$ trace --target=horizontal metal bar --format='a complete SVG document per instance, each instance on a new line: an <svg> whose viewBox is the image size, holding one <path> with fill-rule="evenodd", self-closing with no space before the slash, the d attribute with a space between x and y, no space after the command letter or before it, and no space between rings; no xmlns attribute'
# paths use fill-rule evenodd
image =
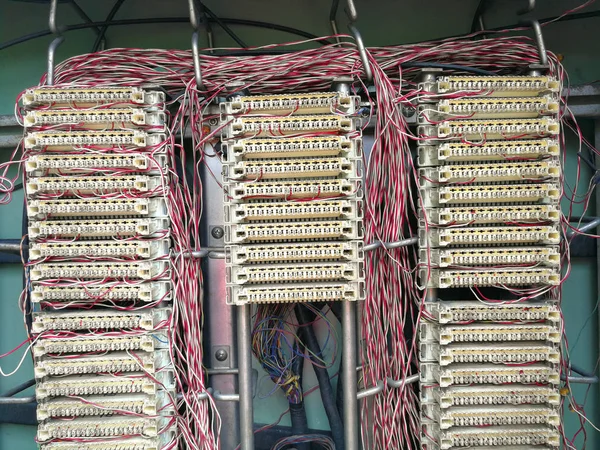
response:
<svg viewBox="0 0 600 450"><path fill-rule="evenodd" d="M568 380L569 383L584 384L598 384L599 380L600 379L596 376L591 377L579 376L569 376L567 377L561 376L561 380L564 381Z"/></svg>
<svg viewBox="0 0 600 450"><path fill-rule="evenodd" d="M415 374L399 380L395 380L391 378L387 378L385 382L380 379L376 384L376 385L369 388L365 388L357 393L357 399L359 400L371 396L375 395L383 391L386 383L390 388L400 388L406 385L412 384L419 381L419 374ZM361 367L357 367L357 370L361 369Z"/></svg>
<svg viewBox="0 0 600 450"><path fill-rule="evenodd" d="M238 368L222 368L220 369L216 368L218 369L206 369L207 374L210 375L217 375L234 374L238 374L239 372Z"/></svg>
<svg viewBox="0 0 600 450"><path fill-rule="evenodd" d="M222 393L216 390L212 392L212 396L215 400L220 401L226 401L237 402L241 399L240 398L239 394L226 394Z"/></svg>
<svg viewBox="0 0 600 450"><path fill-rule="evenodd" d="M364 251L371 251L376 249L380 247L383 247L387 249L392 249L407 246L413 245L419 242L417 237L413 237L399 241L391 242L382 242L380 241L369 244L364 247Z"/></svg>
<svg viewBox="0 0 600 450"><path fill-rule="evenodd" d="M404 385L412 384L419 381L419 374L415 374L400 380L395 380L391 378L387 378L387 383L389 387L394 388L400 388Z"/></svg>
<svg viewBox="0 0 600 450"><path fill-rule="evenodd" d="M17 135L8 135L0 136L0 148L13 148L13 149L17 147L21 141L22 137L23 137L21 133Z"/></svg>
<svg viewBox="0 0 600 450"><path fill-rule="evenodd" d="M586 232L594 229L600 226L600 218L596 218L586 223L576 230L571 229L567 231L567 236L572 236L577 234L577 232L582 233L586 233Z"/></svg>
<svg viewBox="0 0 600 450"><path fill-rule="evenodd" d="M20 126L15 116L11 114L12 115L0 115L0 128L3 127L18 127Z"/></svg>
<svg viewBox="0 0 600 450"><path fill-rule="evenodd" d="M26 397L0 397L0 404L24 404L31 403L36 401L36 397L34 396L30 396Z"/></svg>
<svg viewBox="0 0 600 450"><path fill-rule="evenodd" d="M382 380L378 381L376 385L372 387L363 389L357 392L357 398L358 400L371 396L375 395L383 391L385 384Z"/></svg>

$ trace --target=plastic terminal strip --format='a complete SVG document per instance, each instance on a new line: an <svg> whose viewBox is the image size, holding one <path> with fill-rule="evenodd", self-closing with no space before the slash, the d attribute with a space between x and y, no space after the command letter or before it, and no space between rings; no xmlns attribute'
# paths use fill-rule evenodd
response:
<svg viewBox="0 0 600 450"><path fill-rule="evenodd" d="M229 138L256 137L281 137L281 136L315 132L328 132L349 133L355 130L354 120L350 117L346 117L341 115L317 115L313 116L308 115L304 116L274 117L265 118L247 117L233 119L229 125L225 128L225 135Z"/></svg>
<svg viewBox="0 0 600 450"><path fill-rule="evenodd" d="M534 322L545 321L558 322L562 319L559 307L554 303L521 303L490 305L483 304L477 301L453 301L451 302L429 302L425 303L425 307L429 314L435 318L441 324L462 323L475 322Z"/></svg>
<svg viewBox="0 0 600 450"><path fill-rule="evenodd" d="M26 90L22 98L23 105L27 107L39 105L66 106L72 106L76 104L80 107L84 104L91 104L96 105L116 103L130 103L138 105L154 105L164 103L166 97L164 92L147 90L134 87L110 87L104 88L70 87L58 88L56 87L46 86Z"/></svg>
<svg viewBox="0 0 600 450"><path fill-rule="evenodd" d="M481 144L475 145L456 142L444 142L437 146L419 146L418 151L419 166L436 166L446 162L500 161L508 161L517 159L526 160L538 159L550 157L558 157L560 152L560 145L557 140L547 139L533 140L495 141L487 141Z"/></svg>
<svg viewBox="0 0 600 450"><path fill-rule="evenodd" d="M438 94L446 94L459 92L463 94L468 93L479 93L486 96L503 96L507 97L532 96L537 96L544 93L555 93L560 91L560 82L555 78L544 76L447 76L445 77L440 77L434 85L434 92Z"/></svg>
<svg viewBox="0 0 600 450"><path fill-rule="evenodd" d="M235 96L220 105L222 117L227 115L252 114L286 115L295 114L328 114L338 112L349 115L353 114L359 105L359 98L342 93L328 92L318 92L314 93L308 93L277 95Z"/></svg>
<svg viewBox="0 0 600 450"><path fill-rule="evenodd" d="M84 450L161 450L166 448L176 440L173 433L163 433L159 436L150 438L125 438L102 440L96 439L84 442L85 444L74 442L53 442L40 445L40 450L82 450L82 445L85 445ZM175 450L178 447L171 447Z"/></svg>
<svg viewBox="0 0 600 450"><path fill-rule="evenodd" d="M319 159L289 159L262 161L242 161L230 166L224 165L224 178L231 180L250 180L254 181L272 179L305 178L335 177L344 178L359 178L360 174L358 169L359 161L345 158L321 158Z"/></svg>
<svg viewBox="0 0 600 450"><path fill-rule="evenodd" d="M35 176L43 176L47 174L82 174L95 173L103 170L143 172L147 174L157 174L166 173L167 159L166 155L157 153L152 155L148 154L131 152L127 153L98 154L90 153L73 155L39 154L28 157L24 164L27 174Z"/></svg>
<svg viewBox="0 0 600 450"><path fill-rule="evenodd" d="M254 182L230 184L229 188L226 192L226 200L242 201L245 200L265 198L281 199L304 198L315 199L348 196L355 194L359 191L357 182L343 179L325 179L316 181L293 181L271 182Z"/></svg>
<svg viewBox="0 0 600 450"><path fill-rule="evenodd" d="M362 239L362 227L358 227L358 222L350 221L317 221L313 222L296 222L253 224L234 224L225 227L225 243L230 244L252 242L262 242L295 241L303 240Z"/></svg>
<svg viewBox="0 0 600 450"><path fill-rule="evenodd" d="M519 184L497 185L471 186L446 186L438 188L433 188L421 189L422 200L425 207L432 207L449 204L498 203L520 203L527 202L556 204L560 198L561 192L560 188L557 184L547 183L541 183L539 184Z"/></svg>
<svg viewBox="0 0 600 450"><path fill-rule="evenodd" d="M361 140L357 139L352 139L342 136L325 136L327 137L251 139L223 142L222 147L227 162L231 163L246 160L281 158L314 157L334 157L339 156L360 158L362 154Z"/></svg>
<svg viewBox="0 0 600 450"><path fill-rule="evenodd" d="M96 374L92 375L77 375L54 378L48 378L37 383L36 388L36 397L40 400L56 397L75 396L107 395L143 393L149 395L155 395L160 388L171 390L175 388L175 381L173 372L166 370L157 373L151 378L140 372L129 373L125 376ZM158 385L152 378L157 379Z"/></svg>
<svg viewBox="0 0 600 450"><path fill-rule="evenodd" d="M134 192L161 194L165 181L160 177L156 177L141 175L130 176L68 177L48 177L30 178L26 185L28 195L53 194L65 195L76 194L93 194L98 196L108 193L120 193L127 194Z"/></svg>
<svg viewBox="0 0 600 450"><path fill-rule="evenodd" d="M38 334L47 331L63 331L133 329L152 331L166 327L169 323L172 311L168 308L153 308L148 310L134 311L94 310L89 311L33 312L32 332Z"/></svg>
<svg viewBox="0 0 600 450"><path fill-rule="evenodd" d="M150 237L160 234L164 237L168 234L169 219L165 218L154 218L150 219L132 219L82 220L74 221L70 220L54 221L42 221L30 222L29 231L29 238L34 241L38 239L49 237L66 238L127 237L143 236Z"/></svg>
<svg viewBox="0 0 600 450"><path fill-rule="evenodd" d="M437 436L438 445L440 450L448 450L460 447L464 447L475 450L480 446L488 445L494 448L497 446L505 446L526 445L528 450L534 446L547 445L553 447L559 447L561 438L558 430L541 425L515 425L513 426L483 427L467 427L453 428L436 433L432 431L427 431L427 436ZM428 437L424 436L422 440L427 441Z"/></svg>
<svg viewBox="0 0 600 450"><path fill-rule="evenodd" d="M45 279L100 279L104 280L109 279L121 279L128 280L135 279L150 280L159 277L169 277L169 263L166 261L129 261L127 262L97 262L57 263L38 263L32 266L30 270L30 277L33 281L37 281Z"/></svg>
<svg viewBox="0 0 600 450"><path fill-rule="evenodd" d="M531 226L527 227L511 226L500 226L498 227L468 227L441 229L429 229L427 233L424 229L419 229L419 245L424 248L428 246L435 247L444 247L452 245L474 245L509 244L551 244L558 245L560 242L560 232L557 226Z"/></svg>
<svg viewBox="0 0 600 450"><path fill-rule="evenodd" d="M502 265L517 266L530 265L559 266L561 257L559 247L557 246L541 246L537 247L501 247L457 249L448 249L444 250L436 249L420 249L420 260L423 265L429 263L433 267L472 266L498 266Z"/></svg>
<svg viewBox="0 0 600 450"><path fill-rule="evenodd" d="M171 285L169 281L156 281L133 284L117 283L107 283L103 281L98 285L91 285L79 286L68 283L61 285L39 285L34 283L31 293L31 300L33 303L52 302L64 302L93 303L105 301L110 302L122 302L137 301L149 303L162 301L167 302L172 299Z"/></svg>
<svg viewBox="0 0 600 450"><path fill-rule="evenodd" d="M428 282L429 287L447 288L466 287L476 286L480 287L485 286L556 286L560 284L561 280L561 274L559 270L542 268L538 269L501 269L479 270L443 270L431 269L430 276ZM427 280L427 271L424 270L421 273L421 280Z"/></svg>
<svg viewBox="0 0 600 450"><path fill-rule="evenodd" d="M237 245L226 247L228 262L235 265L269 263L282 263L298 261L326 261L345 260L350 261L363 259L364 255L362 242L356 241L350 241L348 242L333 242L313 243L250 245L241 246Z"/></svg>
<svg viewBox="0 0 600 450"><path fill-rule="evenodd" d="M166 135L163 133L148 133L143 131L133 130L125 130L121 131L68 131L63 132L59 131L39 132L30 133L25 136L24 143L26 149L31 150L62 151L77 148L93 146L108 147L133 147L137 148L148 147L155 147L166 141Z"/></svg>
<svg viewBox="0 0 600 450"><path fill-rule="evenodd" d="M49 126L62 125L74 125L83 128L106 128L112 125L117 127L140 126L165 127L166 119L165 112L130 108L126 109L97 108L95 109L82 110L74 109L50 110L40 110L28 111L24 119L24 124L25 128L51 125Z"/></svg>
<svg viewBox="0 0 600 450"><path fill-rule="evenodd" d="M143 436L156 437L169 423L169 419L160 416L151 418L147 417L123 416L117 417L108 417L98 421L98 418L81 418L74 420L50 420L39 424L38 428L37 439L42 442L52 439L74 439L104 437L133 436Z"/></svg>
<svg viewBox="0 0 600 450"><path fill-rule="evenodd" d="M429 322L421 322L419 332L421 342L428 341L434 341L442 345L459 342L496 342L519 341L546 341L556 343L560 343L562 333L556 324L551 325L541 324L485 324L451 325L437 326L439 325Z"/></svg>
<svg viewBox="0 0 600 450"><path fill-rule="evenodd" d="M453 427L480 427L495 426L518 425L548 425L556 428L560 422L560 417L557 409L540 405L520 406L516 407L514 406L501 405L492 407L459 407L447 409L441 409L437 407L425 408L431 411L434 419L438 422L441 429L449 429Z"/></svg>
<svg viewBox="0 0 600 450"><path fill-rule="evenodd" d="M516 98L471 98L445 99L434 105L423 105L419 107L419 113L431 120L437 120L458 117L473 119L504 118L535 118L542 115L559 114L559 103L556 97L548 96Z"/></svg>
<svg viewBox="0 0 600 450"><path fill-rule="evenodd" d="M37 420L41 422L53 418L62 418L89 416L107 416L127 414L153 416L164 415L170 415L174 413L172 401L165 392L160 391L153 395L138 394L130 395L102 396L94 396L86 397L83 401L78 399L64 398L58 398L39 403L37 407Z"/></svg>
<svg viewBox="0 0 600 450"><path fill-rule="evenodd" d="M334 219L357 220L362 217L362 212L357 202L345 200L331 201L293 202L270 202L230 204L225 206L225 221L233 223L238 223L264 221L282 221L291 219L296 220L327 219Z"/></svg>
<svg viewBox="0 0 600 450"><path fill-rule="evenodd" d="M116 352L105 355L93 356L82 356L78 358L67 357L65 358L50 358L44 357L36 362L34 369L36 379L42 379L49 376L56 377L70 375L79 375L99 373L121 374L127 372L136 372L143 371L152 375L164 369L166 370L170 369L172 365L168 350L161 350L150 353L141 352L136 354L130 352L128 353Z"/></svg>
<svg viewBox="0 0 600 450"><path fill-rule="evenodd" d="M505 384L510 383L533 384L549 384L558 385L560 381L558 369L551 365L537 364L522 366L507 366L492 364L463 364L441 367L435 363L428 363L422 362L420 366L420 374L421 382L425 384L439 383L440 387L446 387L454 385L485 384Z"/></svg>
<svg viewBox="0 0 600 450"><path fill-rule="evenodd" d="M425 386L422 397L422 402L427 402L431 397L431 401L435 401L442 409L458 406L508 405L524 405L545 404L556 407L560 405L561 397L559 392L554 387L519 385L512 384L505 386L469 386L463 387L461 386L442 389L434 387Z"/></svg>
<svg viewBox="0 0 600 450"><path fill-rule="evenodd" d="M449 207L437 209L428 208L420 211L421 226L424 226L426 222L430 224L443 225L470 224L485 224L498 223L502 224L519 223L552 222L558 222L561 216L561 212L558 205L532 205L498 206L482 206L478 205L470 207Z"/></svg>
<svg viewBox="0 0 600 450"><path fill-rule="evenodd" d="M532 343L516 343L478 344L455 344L442 346L434 342L420 342L420 360L435 362L442 366L459 363L508 364L520 364L542 362L556 364L560 363L560 353L557 347L549 345L543 345Z"/></svg>
<svg viewBox="0 0 600 450"><path fill-rule="evenodd" d="M350 283L319 283L267 285L229 286L227 289L227 300L228 304L238 305L264 303L296 303L342 301L355 301L364 300L365 296L365 290L364 283L360 282L352 282Z"/></svg>
<svg viewBox="0 0 600 450"><path fill-rule="evenodd" d="M151 334L128 334L120 336L116 335L104 335L94 336L76 335L75 337L57 338L47 338L39 339L33 347L33 353L35 357L39 357L49 354L58 354L77 353L81 354L90 353L121 351L139 351L152 352L155 350L168 348L168 337L166 333L162 332L154 332Z"/></svg>
<svg viewBox="0 0 600 450"><path fill-rule="evenodd" d="M560 124L557 120L550 118L540 118L536 119L510 119L498 120L494 119L482 120L458 120L446 121L434 126L426 125L422 125L418 127L418 135L427 138L435 139L456 138L481 140L492 139L500 139L533 136L557 136L560 132Z"/></svg>
<svg viewBox="0 0 600 450"><path fill-rule="evenodd" d="M554 158L548 161L504 163L482 164L468 164L470 165L457 164L447 165L436 168L429 168L419 169L420 179L420 185L423 187L439 183L466 183L518 181L537 181L547 179L556 179L560 177L562 172L559 161Z"/></svg>
<svg viewBox="0 0 600 450"><path fill-rule="evenodd" d="M168 217L168 210L165 200L161 198L141 198L119 199L101 199L92 198L88 199L33 200L28 200L27 205L28 218L41 220L51 217L55 218L76 217L126 216Z"/></svg>
<svg viewBox="0 0 600 450"><path fill-rule="evenodd" d="M265 265L234 266L228 269L228 282L235 284L252 284L319 281L325 282L332 281L357 281L364 278L364 270L362 263L356 262L337 263L333 262L319 263L273 264Z"/></svg>
<svg viewBox="0 0 600 450"><path fill-rule="evenodd" d="M140 259L148 259L163 258L169 256L170 246L170 242L166 239L159 240L129 240L117 241L113 240L99 241L94 240L90 241L78 241L62 243L53 242L36 244L32 243L29 248L29 254L30 260L36 260L44 258L79 258L83 257L98 258L117 258Z"/></svg>

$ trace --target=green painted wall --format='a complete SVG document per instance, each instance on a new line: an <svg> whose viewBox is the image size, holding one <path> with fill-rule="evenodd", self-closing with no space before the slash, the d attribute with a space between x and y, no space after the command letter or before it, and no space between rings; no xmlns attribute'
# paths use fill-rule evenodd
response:
<svg viewBox="0 0 600 450"><path fill-rule="evenodd" d="M411 42L468 32L478 0L401 0L356 0L360 16L358 24L366 44L371 46ZM563 290L564 312L572 360L587 369L594 370L598 357L597 267L594 259L574 259L572 273ZM330 2L321 0L206 0L206 4L219 16L268 21L302 29L317 35L330 35L328 17ZM600 18L548 25L545 29L547 47L557 53L561 53L573 84L600 80L600 62L597 49L597 30ZM36 84L46 68L46 48L52 38L48 36L0 51L0 114L12 114L16 95L25 88ZM141 25L110 28L107 34L107 47L190 48L191 29L186 23L157 25ZM10 350L26 338L17 302L21 289L21 267L17 265L0 265L0 353ZM0 0L0 43L43 29L47 29L47 4ZM188 3L184 0L127 0L115 19L143 17L186 17ZM34 427L0 425L0 450L34 450ZM11 205L0 207L0 238L18 238L21 234L22 191L18 191ZM514 10L527 2L519 0L490 0L491 5L486 17L486 26L493 27L516 23L517 19ZM57 61L91 50L95 37L91 29L66 33L67 39L58 51ZM269 30L239 26L233 28L250 46L295 40L295 36ZM283 397L279 393L266 399L255 398L256 422L270 423L278 418L286 403ZM595 424L600 424L600 416L597 387L578 386L573 390L580 403L587 394L586 413ZM536 12L539 17L549 17L580 4L580 0L544 0ZM103 21L114 2L91 0L78 0L79 5L96 21ZM307 399L310 426L318 429L328 427L316 392ZM0 393L32 377L32 361L28 358L14 378L0 378ZM81 24L81 19L65 4L60 4L58 24ZM215 43L221 47L234 47L234 42L221 30L214 26ZM573 180L576 148L572 144L568 146L567 180ZM579 426L576 413L565 412L566 428L572 435ZM5 371L14 369L22 352L0 360ZM588 450L600 448L598 435L588 426ZM270 381L259 382L258 394L270 391ZM583 123L587 137L593 138L593 123ZM346 19L340 10L339 18L340 30L345 33ZM9 152L1 149L0 162L7 161ZM314 378L308 378L305 386L314 386ZM582 178L588 181L590 174L584 171ZM582 449L581 444L576 441L576 449ZM289 424L287 417L281 424Z"/></svg>

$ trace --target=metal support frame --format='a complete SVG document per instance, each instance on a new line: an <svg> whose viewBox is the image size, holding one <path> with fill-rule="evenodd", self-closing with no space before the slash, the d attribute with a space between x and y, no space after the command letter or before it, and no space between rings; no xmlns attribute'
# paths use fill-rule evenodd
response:
<svg viewBox="0 0 600 450"><path fill-rule="evenodd" d="M46 85L54 85L54 68L55 54L57 49L61 44L65 40L56 24L57 8L58 0L51 0L49 15L49 28L56 37L52 41L48 48L47 55L47 70Z"/></svg>
<svg viewBox="0 0 600 450"><path fill-rule="evenodd" d="M194 68L194 72L197 89L204 90L204 86L202 80L202 76L200 60L200 56L198 40L198 33L200 20L199 18L198 11L196 8L196 0L188 0L189 13L190 17L190 23L192 26L194 31L192 35L191 45L192 47L192 53Z"/></svg>
<svg viewBox="0 0 600 450"><path fill-rule="evenodd" d="M237 335L238 353L238 365L239 371L238 380L240 416L240 433L241 439L240 450L254 450L254 433L253 426L254 422L253 411L252 378L251 320L251 315L252 305L237 306L237 317L238 331Z"/></svg>

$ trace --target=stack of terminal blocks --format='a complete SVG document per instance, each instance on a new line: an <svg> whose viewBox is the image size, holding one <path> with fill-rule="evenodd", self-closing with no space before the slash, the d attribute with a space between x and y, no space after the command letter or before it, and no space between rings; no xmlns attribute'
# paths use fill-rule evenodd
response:
<svg viewBox="0 0 600 450"><path fill-rule="evenodd" d="M429 291L419 332L421 393L422 447L428 450L465 448L508 449L551 448L559 446L560 406L559 383L560 344L562 332L557 287L560 283L560 206L562 174L559 156L559 83L554 79L542 76L499 76L495 77L443 76L428 80L421 85L425 94L419 107L419 184L422 200L419 221L419 265L421 284Z"/></svg>
<svg viewBox="0 0 600 450"><path fill-rule="evenodd" d="M29 295L34 309L31 330L34 345L38 430L37 438L43 450L94 449L177 449L175 379L169 349L172 295L168 206L168 140L165 132L164 93L125 87L88 89L40 87L26 91L22 99L24 108L26 192L30 244L28 265Z"/></svg>
<svg viewBox="0 0 600 450"><path fill-rule="evenodd" d="M361 186L362 141L355 117L358 107L358 98L340 93L309 93L285 95L236 96L221 104L223 171L225 198L225 226L227 289L227 303L238 305L253 303L332 301L356 301L364 298L364 269Z"/></svg>

